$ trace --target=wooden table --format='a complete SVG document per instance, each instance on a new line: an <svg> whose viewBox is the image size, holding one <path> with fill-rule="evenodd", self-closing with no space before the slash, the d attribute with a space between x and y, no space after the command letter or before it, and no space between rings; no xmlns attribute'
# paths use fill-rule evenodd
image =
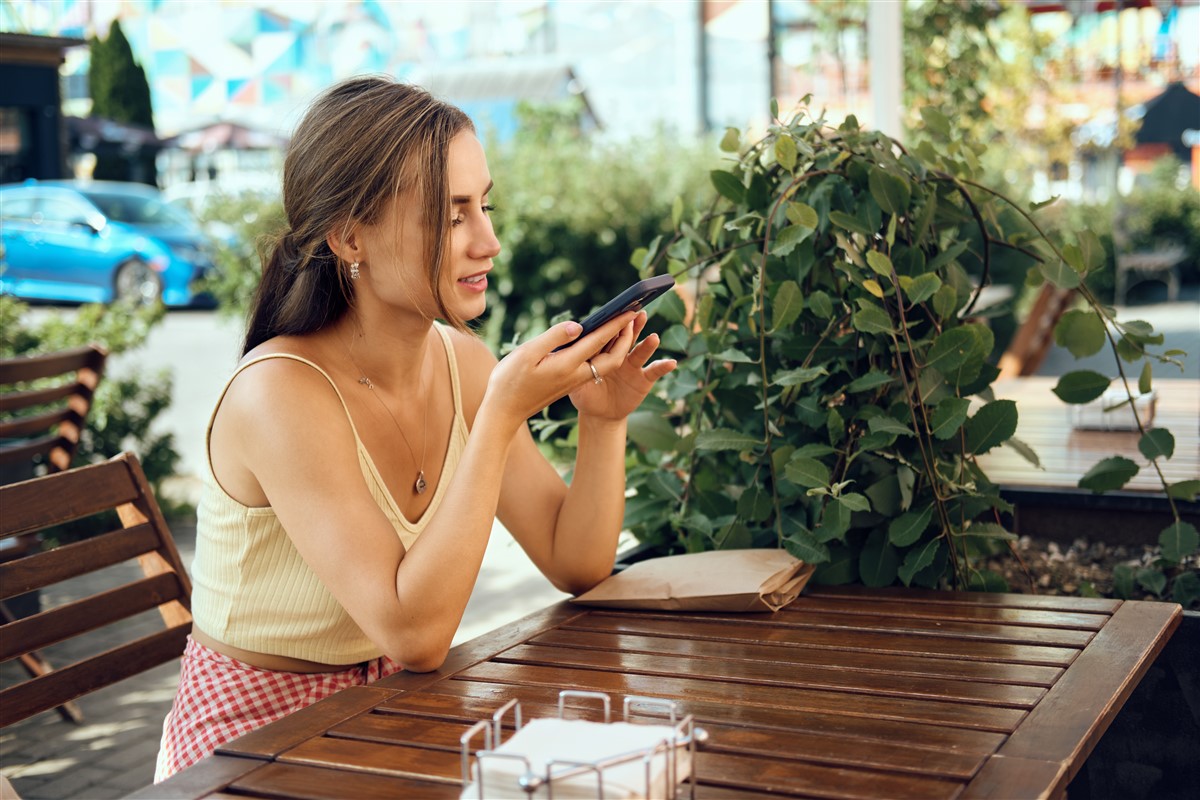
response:
<svg viewBox="0 0 1200 800"><path fill-rule="evenodd" d="M1085 533L1113 544L1155 542L1160 531L1172 521L1161 483L1153 467L1138 449L1138 431L1076 430L1071 423L1071 408L1051 392L1059 378L1041 376L1011 379L993 384L996 397L1017 400L1019 417L1016 437L1032 447L1042 464L1039 470L1010 447L1000 447L978 458L987 477L1002 488L1004 496L1016 505L1016 532L1068 541ZM1200 380L1156 380L1157 408L1151 427L1168 428L1176 441L1173 457L1157 461L1169 483L1200 478ZM1078 488L1079 479L1104 458L1119 455L1130 459L1141 469L1122 489L1100 495ZM1200 502L1177 501L1176 505L1184 519L1200 526Z"/></svg>
<svg viewBox="0 0 1200 800"><path fill-rule="evenodd" d="M601 611L564 602L453 649L443 669L431 674L398 673L369 687L352 688L245 736L167 782L133 795L142 798L268 797L279 798L457 797L461 790L459 736L511 698L520 699L526 719L552 715L560 688L606 691L618 702L629 693L675 699L711 736L697 763L700 798L820 797L827 798L1058 798L1181 620L1180 606L1162 603L1015 595L889 590L815 588L776 614L737 615Z"/></svg>

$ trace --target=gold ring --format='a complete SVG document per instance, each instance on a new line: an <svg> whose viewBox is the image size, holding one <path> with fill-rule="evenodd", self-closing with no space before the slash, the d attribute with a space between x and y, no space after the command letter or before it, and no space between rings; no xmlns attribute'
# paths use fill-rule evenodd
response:
<svg viewBox="0 0 1200 800"><path fill-rule="evenodd" d="M594 383L598 385L602 383L604 379L600 376L594 365L593 365L590 360L586 362L590 369L593 377Z"/></svg>

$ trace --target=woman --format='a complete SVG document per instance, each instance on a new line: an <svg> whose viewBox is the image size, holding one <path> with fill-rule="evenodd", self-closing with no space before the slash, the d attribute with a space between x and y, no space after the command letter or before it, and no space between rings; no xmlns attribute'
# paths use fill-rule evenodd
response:
<svg viewBox="0 0 1200 800"><path fill-rule="evenodd" d="M475 582L494 518L498 517L555 587L578 594L609 575L623 515L626 418L674 361L647 362L658 345L654 335L636 344L646 316L627 313L583 338L577 322L561 323L497 361L465 325L484 311L488 272L500 248L489 217L491 181L484 153L467 116L421 90L378 77L358 77L333 87L318 98L296 131L285 160L283 195L289 229L271 253L256 297L242 360L214 410L208 432L209 478L200 504L193 574L193 632L183 659L180 689L166 721L156 780L162 780L241 734L352 684L366 683L396 670L435 671L445 658ZM579 411L579 451L570 488L535 447L525 420L567 393Z"/></svg>

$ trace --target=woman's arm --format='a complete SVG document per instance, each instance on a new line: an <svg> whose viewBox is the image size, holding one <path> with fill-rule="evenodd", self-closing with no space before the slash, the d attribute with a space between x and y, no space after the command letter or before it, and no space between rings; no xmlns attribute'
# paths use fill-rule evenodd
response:
<svg viewBox="0 0 1200 800"><path fill-rule="evenodd" d="M584 358L604 344L602 330L579 341L580 352L548 357L553 348L576 337L579 326L567 322L519 348L492 371L461 460L431 521L407 553L363 481L351 427L340 402L324 378L307 366L291 361L265 362L237 377L226 397L213 437L214 463L231 461L254 477L302 557L369 638L388 655L412 671L434 670L443 662L475 582L496 511L508 457L515 435L527 418L574 387L588 371Z"/></svg>
<svg viewBox="0 0 1200 800"><path fill-rule="evenodd" d="M656 334L632 347L646 320L644 312L639 314L603 352L591 359L605 379L597 385L590 377L570 393L579 411L579 441L573 478L569 488L539 451L526 425L521 427L508 457L497 515L534 562L558 589L577 594L587 590L610 575L624 515L627 415L639 406L655 381L672 370L676 364L668 359L645 366L659 344Z"/></svg>

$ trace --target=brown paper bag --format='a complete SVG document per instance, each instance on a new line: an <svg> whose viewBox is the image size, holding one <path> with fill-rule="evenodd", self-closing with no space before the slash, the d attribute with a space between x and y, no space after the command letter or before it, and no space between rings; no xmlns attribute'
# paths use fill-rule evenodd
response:
<svg viewBox="0 0 1200 800"><path fill-rule="evenodd" d="M571 601L586 605L638 609L739 612L760 612L775 611L791 602L799 595L814 569L782 549L741 549L668 556L637 562Z"/></svg>

